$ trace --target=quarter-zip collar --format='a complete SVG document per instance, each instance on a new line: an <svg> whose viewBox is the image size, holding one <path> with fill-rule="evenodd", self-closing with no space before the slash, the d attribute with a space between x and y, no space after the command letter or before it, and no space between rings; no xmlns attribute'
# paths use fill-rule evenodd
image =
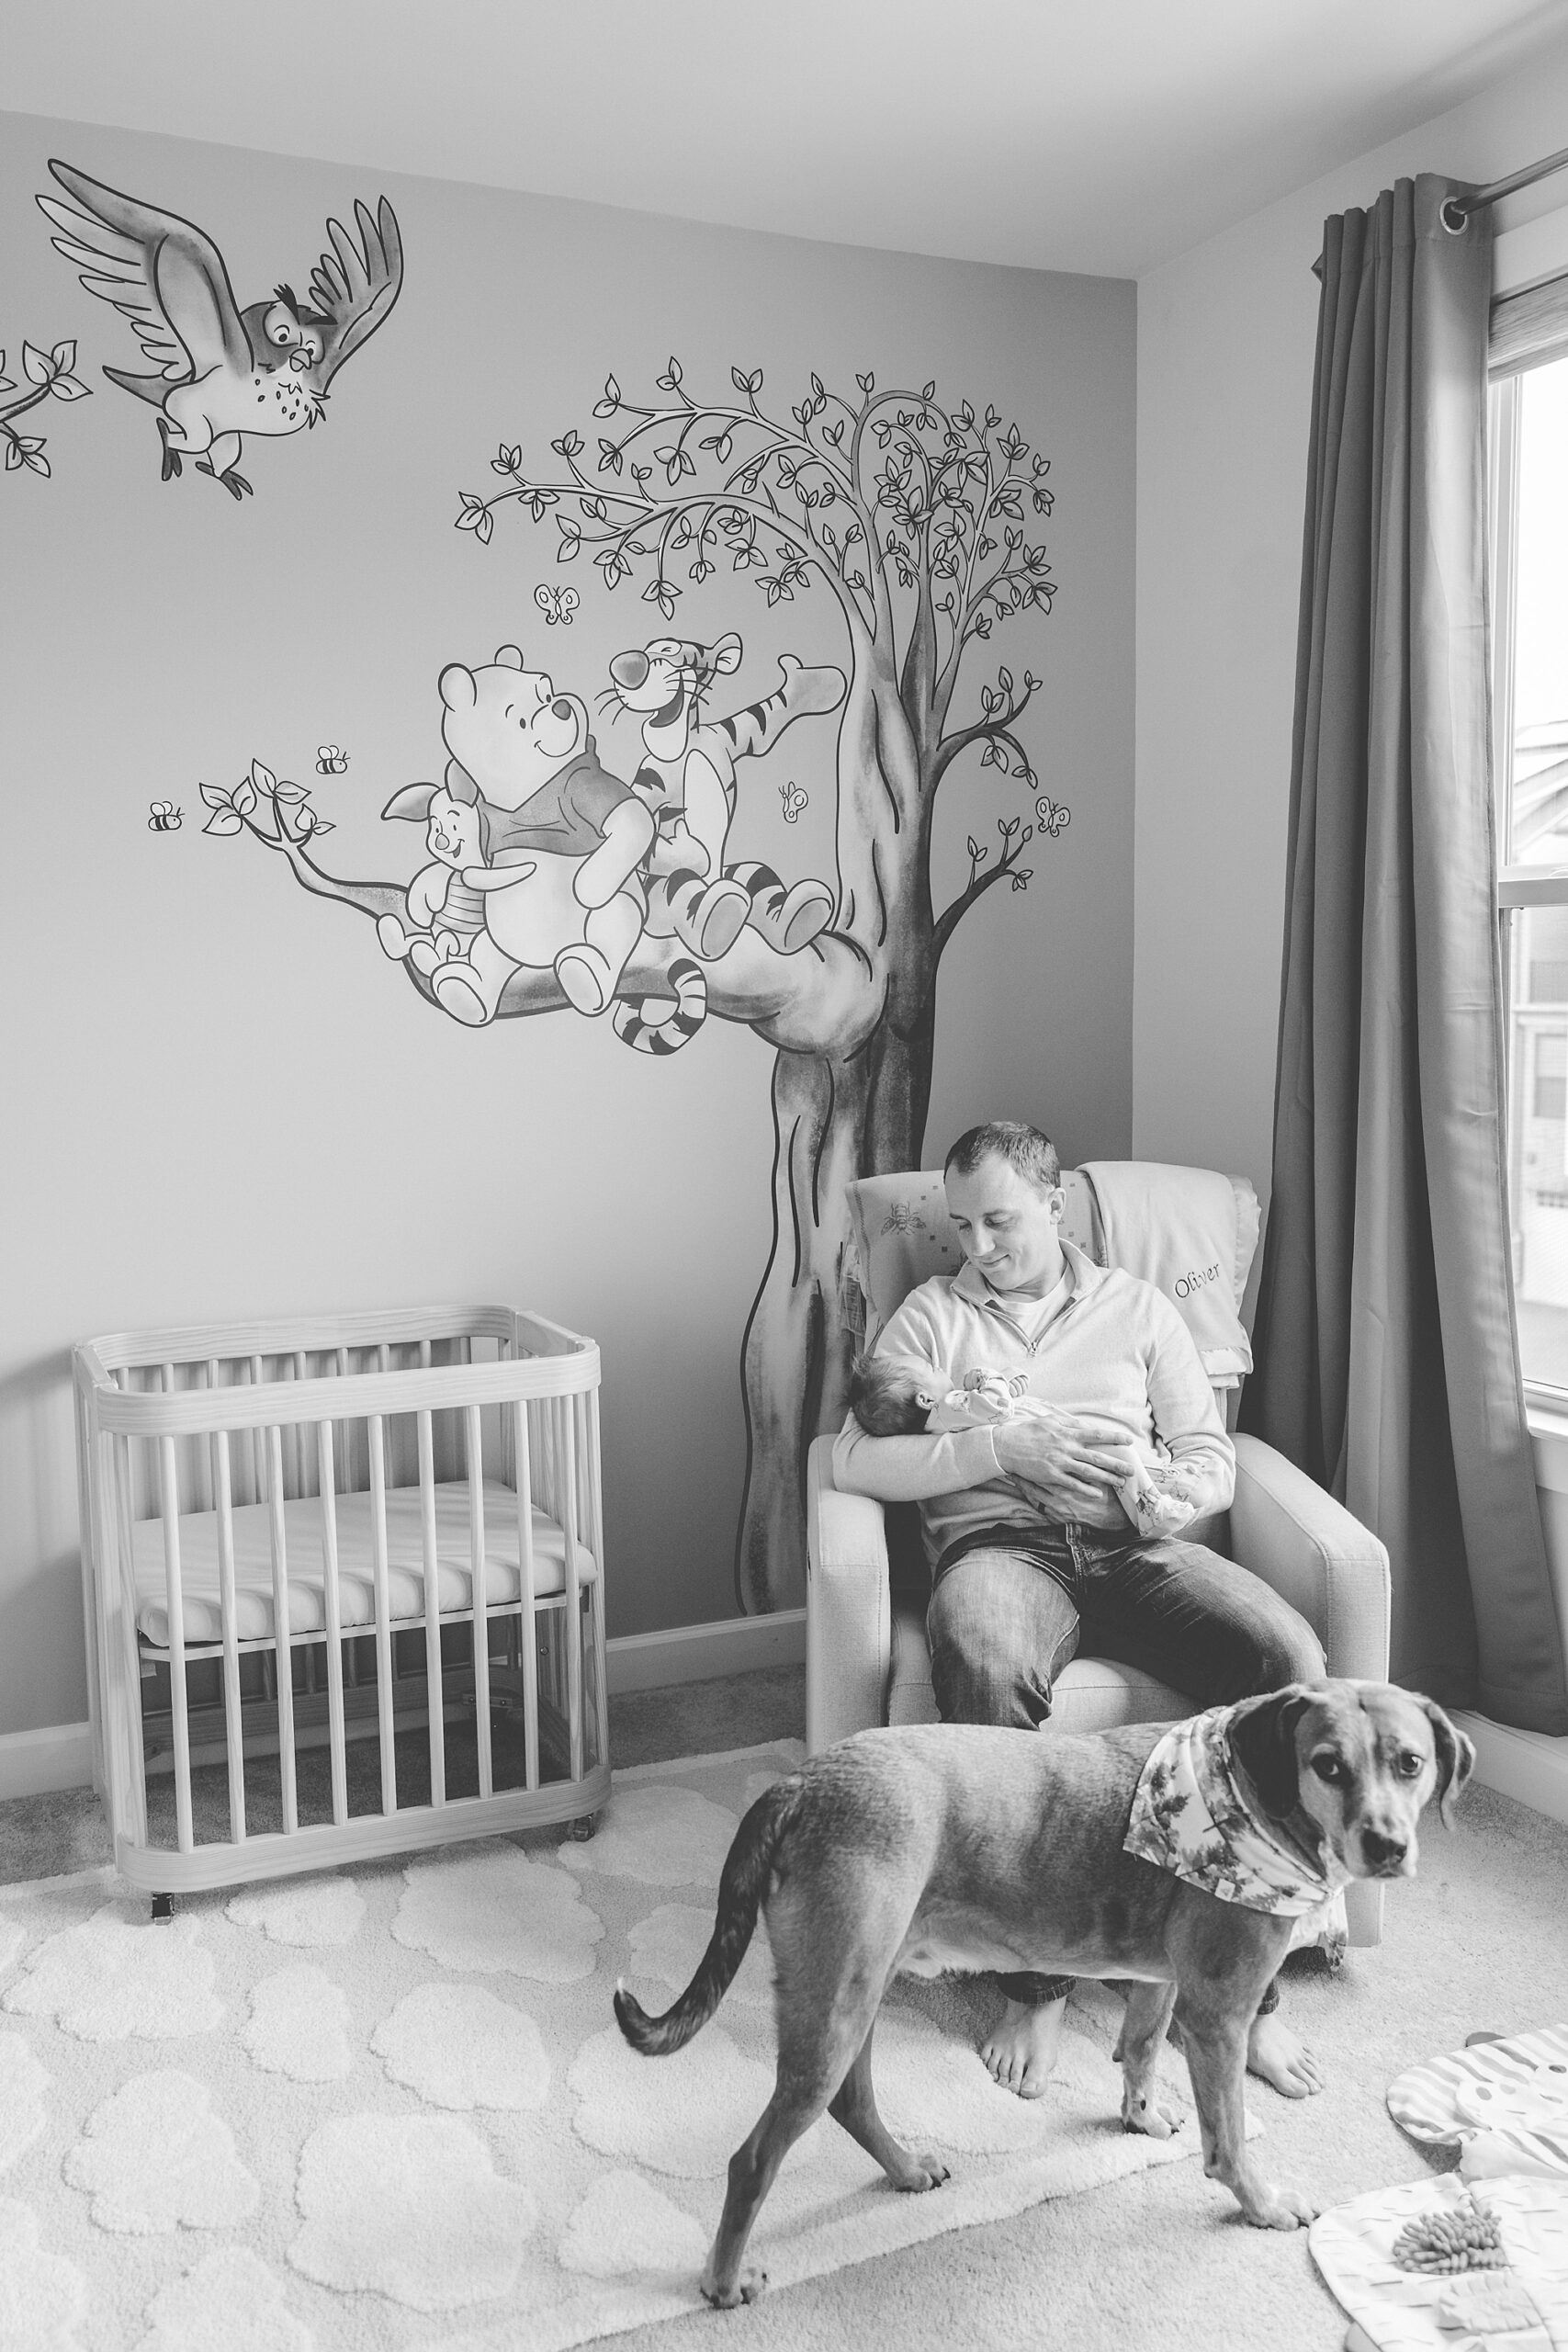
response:
<svg viewBox="0 0 1568 2352"><path fill-rule="evenodd" d="M1062 1237L1059 1244L1071 1283L1070 1292L1058 1313L1040 1329L1032 1332L1030 1324L1010 1302L1010 1295L995 1291L973 1261L966 1260L953 1282L953 1293L1007 1324L1031 1356L1034 1354L1049 1332L1057 1328L1083 1299L1105 1280L1105 1270L1097 1266L1077 1245ZM1044 1300L1030 1300L1027 1305L1037 1309Z"/></svg>

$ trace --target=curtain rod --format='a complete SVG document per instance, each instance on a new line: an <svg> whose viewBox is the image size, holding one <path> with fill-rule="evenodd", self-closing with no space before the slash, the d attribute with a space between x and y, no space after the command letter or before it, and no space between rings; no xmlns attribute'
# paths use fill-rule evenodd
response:
<svg viewBox="0 0 1568 2352"><path fill-rule="evenodd" d="M1462 233L1470 215L1529 186L1568 166L1568 148L1496 182L1478 188L1467 196L1447 198L1440 212L1443 224L1453 235Z"/></svg>

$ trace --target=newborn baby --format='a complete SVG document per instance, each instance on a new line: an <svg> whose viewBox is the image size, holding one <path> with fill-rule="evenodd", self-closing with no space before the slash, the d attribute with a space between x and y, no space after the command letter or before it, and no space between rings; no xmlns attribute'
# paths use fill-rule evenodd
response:
<svg viewBox="0 0 1568 2352"><path fill-rule="evenodd" d="M958 1430L1050 1410L1043 1401L1029 1393L1026 1374L975 1370L966 1374L962 1387L944 1390L930 1368L914 1360L871 1353L859 1356L852 1371L848 1395L849 1407L869 1436L890 1436ZM1162 1446L1158 1462L1146 1464L1128 1440L1128 1474L1114 1489L1128 1519L1143 1537L1169 1535L1189 1524L1198 1513L1190 1476ZM1012 1481L1033 1501L1039 1498L1026 1480Z"/></svg>

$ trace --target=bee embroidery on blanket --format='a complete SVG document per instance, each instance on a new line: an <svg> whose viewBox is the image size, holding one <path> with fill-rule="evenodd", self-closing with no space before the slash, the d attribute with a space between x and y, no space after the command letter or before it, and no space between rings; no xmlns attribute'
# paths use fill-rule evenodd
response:
<svg viewBox="0 0 1568 2352"><path fill-rule="evenodd" d="M318 747L316 765L318 773L324 775L345 774L348 766L348 756L336 743L328 743Z"/></svg>
<svg viewBox="0 0 1568 2352"><path fill-rule="evenodd" d="M788 824L795 824L808 806L808 794L792 779L782 783L779 787L784 821Z"/></svg>
<svg viewBox="0 0 1568 2352"><path fill-rule="evenodd" d="M881 1229L883 1233L895 1232L901 1235L913 1231L924 1232L928 1230L924 1218L913 1203L900 1202L892 1205Z"/></svg>
<svg viewBox="0 0 1568 2352"><path fill-rule="evenodd" d="M151 802L148 822L149 829L156 832L166 832L179 829L184 812L169 801L161 799Z"/></svg>
<svg viewBox="0 0 1568 2352"><path fill-rule="evenodd" d="M553 586L541 582L535 591L535 602L546 616L547 625L553 626L557 624L570 625L581 599L575 588L569 586Z"/></svg>
<svg viewBox="0 0 1568 2352"><path fill-rule="evenodd" d="M1036 800L1035 812L1038 824L1054 841L1070 821L1070 810L1064 805L1055 803L1049 796L1043 795Z"/></svg>

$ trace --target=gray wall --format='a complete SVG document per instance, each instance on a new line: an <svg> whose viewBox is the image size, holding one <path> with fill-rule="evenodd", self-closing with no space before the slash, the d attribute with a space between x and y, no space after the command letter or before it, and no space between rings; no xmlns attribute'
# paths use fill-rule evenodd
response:
<svg viewBox="0 0 1568 2352"><path fill-rule="evenodd" d="M990 654L1046 680L1026 729L1042 783L1073 811L1026 893L994 892L969 916L944 965L928 1158L971 1119L1011 1110L1049 1123L1068 1159L1126 1151L1132 1136L1134 289L1128 283L1007 272L709 230L639 215L11 116L0 118L0 335L15 379L22 345L74 338L92 398L36 412L53 476L0 476L6 673L0 746L8 804L0 1358L0 1735L85 1714L68 1347L86 1333L295 1309L469 1296L526 1304L602 1343L612 1634L728 1616L744 1442L737 1371L742 1324L769 1246L769 1049L717 1019L675 1060L652 1064L570 1012L469 1034L423 1003L350 910L310 899L255 843L203 838L198 782L235 783L254 758L308 783L336 828L320 854L337 872L405 880L422 861L418 834L377 815L398 786L441 773L437 673L511 640L591 701L615 650L660 632L657 609L576 571L584 604L572 628L546 629L532 594L555 570L552 535L509 513L488 550L452 527L459 490L486 490L497 443L520 441L541 468L552 436L590 418L605 374L642 397L674 352L694 386L754 366L793 403L813 370L850 390L857 368L994 403L1050 455L1058 507L1046 534L1061 591L1055 616L999 631ZM130 329L80 287L34 205L51 154L202 224L221 246L242 304L288 277L303 292L327 217L386 188L403 223L408 282L390 323L335 379L326 422L307 438L247 446L243 506L199 477L162 484L154 415L99 374L141 364ZM811 721L746 775L733 850L831 876L832 726ZM746 698L772 687L778 653L842 660L836 614L821 592L771 613L752 585L725 575L683 599L678 627L705 639L740 629ZM968 870L964 844L1019 797L970 757L946 783L933 865L940 904ZM626 721L600 736L610 766L629 775L636 736ZM783 828L777 786L793 777L811 797L799 825ZM346 776L315 776L316 746L333 740L351 754ZM177 834L148 831L152 799L184 808Z"/></svg>

